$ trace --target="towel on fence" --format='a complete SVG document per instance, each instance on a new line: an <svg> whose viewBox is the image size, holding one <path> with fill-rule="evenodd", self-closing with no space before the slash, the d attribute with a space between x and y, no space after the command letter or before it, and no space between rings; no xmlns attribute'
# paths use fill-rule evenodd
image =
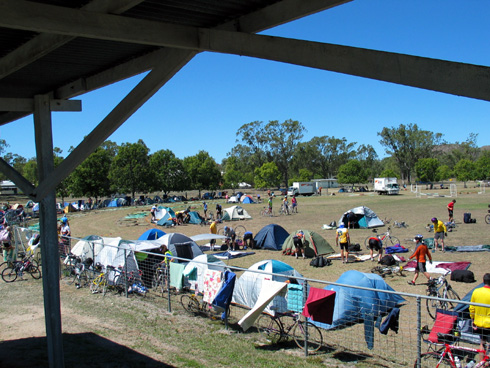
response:
<svg viewBox="0 0 490 368"><path fill-rule="evenodd" d="M296 312L301 313L303 309L303 286L298 284L288 284L287 287L287 308L292 311Z"/></svg>
<svg viewBox="0 0 490 368"><path fill-rule="evenodd" d="M303 313L304 316L310 318L314 321L323 323L332 324L333 320L333 316L335 304L336 291L314 288L316 287L310 287L308 296Z"/></svg>
<svg viewBox="0 0 490 368"><path fill-rule="evenodd" d="M381 333L386 335L387 334L389 329L393 330L396 333L398 333L399 327L399 319L400 309L398 308L393 308L388 315L379 328L380 332Z"/></svg>
<svg viewBox="0 0 490 368"><path fill-rule="evenodd" d="M189 281L196 281L197 279L198 271L196 266L192 266L194 267L185 267L184 269L183 276L187 277Z"/></svg>
<svg viewBox="0 0 490 368"><path fill-rule="evenodd" d="M245 331L253 325L255 321L262 312L271 301L277 295L285 288L287 284L282 282L278 282L269 280L263 280L261 290L259 295L257 301L254 306L238 323L243 329Z"/></svg>
<svg viewBox="0 0 490 368"><path fill-rule="evenodd" d="M223 281L222 276L222 272L214 270L206 269L204 276L204 282L203 301L208 303L212 303L216 295L221 288Z"/></svg>
<svg viewBox="0 0 490 368"><path fill-rule="evenodd" d="M226 270L223 275L223 284L220 290L215 297L212 304L217 308L224 311L222 315L222 319L224 320L230 304L232 299L233 292L236 279L236 273Z"/></svg>
<svg viewBox="0 0 490 368"><path fill-rule="evenodd" d="M177 290L181 290L183 286L183 271L185 267L185 265L173 262L170 262L170 285L171 287L175 287Z"/></svg>

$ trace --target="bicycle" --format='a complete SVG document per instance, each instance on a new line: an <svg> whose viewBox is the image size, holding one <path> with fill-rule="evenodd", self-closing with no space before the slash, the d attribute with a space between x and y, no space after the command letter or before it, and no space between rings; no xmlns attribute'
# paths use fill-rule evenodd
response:
<svg viewBox="0 0 490 368"><path fill-rule="evenodd" d="M378 266L371 269L371 273L375 273L378 274L384 278L387 276L392 276L392 277L396 275L405 277L406 276L403 272L403 267L398 265L396 266L387 266L389 267Z"/></svg>
<svg viewBox="0 0 490 368"><path fill-rule="evenodd" d="M385 247L388 247L393 246L400 243L399 239L390 233L391 227L388 227L387 231L381 234L377 234L377 229L373 229L372 231L375 235L382 243ZM369 236L364 240L364 244L367 250L370 250L369 245L369 239L373 236Z"/></svg>
<svg viewBox="0 0 490 368"><path fill-rule="evenodd" d="M152 289L156 290L158 288L162 295L163 297L163 295L168 288L168 275L169 277L168 267L166 263L164 262L165 263L160 263L156 265L154 274L152 280Z"/></svg>
<svg viewBox="0 0 490 368"><path fill-rule="evenodd" d="M31 275L33 279L41 279L41 273L38 267L33 262L32 256L28 256L30 257L26 257L21 261L14 261L11 266L4 268L1 274L2 279L6 282L14 282L19 276L22 280L23 273L26 272Z"/></svg>
<svg viewBox="0 0 490 368"><path fill-rule="evenodd" d="M267 314L262 314L257 320L255 324L259 332L264 335L267 340L274 344L287 340L291 336L298 347L304 350L306 341L308 352L317 352L323 345L323 338L320 329L314 324L300 320L300 315L296 313L278 313L274 316Z"/></svg>
<svg viewBox="0 0 490 368"><path fill-rule="evenodd" d="M275 215L274 211L273 209L268 207L264 207L262 211L260 213L262 217L274 217Z"/></svg>
<svg viewBox="0 0 490 368"><path fill-rule="evenodd" d="M243 225L239 225L233 228L232 226L237 238L242 238L244 234L247 230L246 229ZM225 235L224 232L224 227L218 229L218 234L221 235Z"/></svg>
<svg viewBox="0 0 490 368"><path fill-rule="evenodd" d="M202 315L206 316L213 317L214 310L210 304L206 302L199 300L195 294L183 294L180 299L181 304L185 311L192 315ZM215 317L218 318L218 316Z"/></svg>
<svg viewBox="0 0 490 368"><path fill-rule="evenodd" d="M486 367L490 367L490 358L488 354L488 349L486 350L477 349L464 346L449 344L445 342L443 347L435 351L431 351L421 354L420 359L420 368L446 367L461 368L465 363L464 367L471 367L475 368ZM476 364L473 359L476 355L481 353L485 354L483 360ZM417 358L414 364L415 368L419 367ZM467 356L466 363L461 361L464 360L464 356ZM470 362L473 361L473 365L468 365L471 364Z"/></svg>
<svg viewBox="0 0 490 368"><path fill-rule="evenodd" d="M485 222L486 224L490 224L490 209L486 211L488 211L488 213L485 217ZM490 205L489 206L490 208Z"/></svg>
<svg viewBox="0 0 490 368"><path fill-rule="evenodd" d="M441 276L438 278L429 280L427 284L428 286L426 291L427 295L433 297L437 297L438 299L426 299L426 304L427 310L431 318L435 320L436 313L436 309L448 310L452 309L458 304L452 301L444 300L439 300L444 299L459 300L461 299L446 279L445 276Z"/></svg>
<svg viewBox="0 0 490 368"><path fill-rule="evenodd" d="M292 213L292 209L290 205L281 205L281 208L279 212L279 215L290 215Z"/></svg>

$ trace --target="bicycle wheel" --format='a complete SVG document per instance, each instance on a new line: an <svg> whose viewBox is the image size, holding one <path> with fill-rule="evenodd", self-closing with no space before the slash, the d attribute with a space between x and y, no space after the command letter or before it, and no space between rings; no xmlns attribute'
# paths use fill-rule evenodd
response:
<svg viewBox="0 0 490 368"><path fill-rule="evenodd" d="M217 234L222 235L224 235L224 228L219 228L217 232Z"/></svg>
<svg viewBox="0 0 490 368"><path fill-rule="evenodd" d="M41 277L41 273L38 267L32 264L31 265L30 264L26 270L26 272L30 274L34 279L40 279Z"/></svg>
<svg viewBox="0 0 490 368"><path fill-rule="evenodd" d="M426 304L427 310L431 318L435 320L436 312L437 309L446 309L444 303L439 300L427 299L426 300ZM427 296L438 297L440 297L440 295L433 293L432 293Z"/></svg>
<svg viewBox="0 0 490 368"><path fill-rule="evenodd" d="M199 302L195 299L195 297L185 294L183 295L182 295L180 300L183 307L188 313L193 314L198 314L200 310Z"/></svg>
<svg viewBox="0 0 490 368"><path fill-rule="evenodd" d="M236 236L242 238L245 232L246 232L246 228L244 226L240 225L239 225L234 228L234 229Z"/></svg>
<svg viewBox="0 0 490 368"><path fill-rule="evenodd" d="M490 214L487 214L485 217L485 222L488 224L490 224Z"/></svg>
<svg viewBox="0 0 490 368"><path fill-rule="evenodd" d="M438 365L439 360L441 360L440 365L439 363L439 367L452 367L452 365L449 359L445 357L441 359L441 355L439 353L433 352L428 352L421 354L420 363L420 367L423 368L432 368ZM417 368L417 360L415 360L414 367Z"/></svg>
<svg viewBox="0 0 490 368"><path fill-rule="evenodd" d="M390 247L395 245L397 244L401 244L398 238L390 235L390 237L387 237L384 239L385 247L388 246Z"/></svg>
<svg viewBox="0 0 490 368"><path fill-rule="evenodd" d="M322 347L323 343L323 338L320 329L316 326L310 322L298 321L294 327L291 333L297 346L304 350L305 348L305 341L306 339L308 352L316 352ZM306 332L307 334L307 338L305 338Z"/></svg>
<svg viewBox="0 0 490 368"><path fill-rule="evenodd" d="M85 269L84 271L77 275L77 279L76 281L77 287L82 288L87 287L89 284L89 276L87 271Z"/></svg>
<svg viewBox="0 0 490 368"><path fill-rule="evenodd" d="M446 298L448 299L461 300L461 299L457 293L449 286L446 293ZM448 309L452 309L456 307L457 304L453 302L447 302L447 305Z"/></svg>
<svg viewBox="0 0 490 368"><path fill-rule="evenodd" d="M274 344L279 343L282 337L282 326L277 320L270 316L265 314L263 314L256 320L255 325L257 329L266 339L268 341Z"/></svg>
<svg viewBox="0 0 490 368"><path fill-rule="evenodd" d="M105 279L103 275L99 275L93 280L91 286L90 284L90 289L93 294L97 293L102 292L104 286L105 280Z"/></svg>
<svg viewBox="0 0 490 368"><path fill-rule="evenodd" d="M13 267L6 267L2 272L1 276L4 281L8 283L10 282L14 282L17 278L17 272L15 268Z"/></svg>

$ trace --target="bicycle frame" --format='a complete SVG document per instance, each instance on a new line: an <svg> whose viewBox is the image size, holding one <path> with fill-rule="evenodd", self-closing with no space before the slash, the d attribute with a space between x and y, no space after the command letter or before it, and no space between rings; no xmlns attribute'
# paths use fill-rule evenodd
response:
<svg viewBox="0 0 490 368"><path fill-rule="evenodd" d="M443 360L445 359L449 360L452 368L457 368L455 358L456 354L453 354L453 349L457 349L458 351L462 351L472 353L476 355L481 353L485 354L483 360L475 365L475 368L482 366L484 362L488 362L490 359L485 350L477 349L468 347L453 345L445 343L444 345L444 349L440 350L440 352L433 352L432 354L439 356L438 362L437 363L436 368L439 367Z"/></svg>

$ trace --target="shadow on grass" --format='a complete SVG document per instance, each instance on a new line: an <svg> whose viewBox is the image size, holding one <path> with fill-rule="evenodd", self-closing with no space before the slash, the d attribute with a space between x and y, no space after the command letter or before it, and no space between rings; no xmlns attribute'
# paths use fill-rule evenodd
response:
<svg viewBox="0 0 490 368"><path fill-rule="evenodd" d="M131 368L135 367L156 368L173 368L173 366L157 361L126 347L92 333L82 333L80 334L63 334L63 347L66 367L85 368L83 367L108 368L114 367L121 368ZM47 352L47 342L46 337L34 337L23 339L6 341L0 342L0 367L19 368L49 367Z"/></svg>

